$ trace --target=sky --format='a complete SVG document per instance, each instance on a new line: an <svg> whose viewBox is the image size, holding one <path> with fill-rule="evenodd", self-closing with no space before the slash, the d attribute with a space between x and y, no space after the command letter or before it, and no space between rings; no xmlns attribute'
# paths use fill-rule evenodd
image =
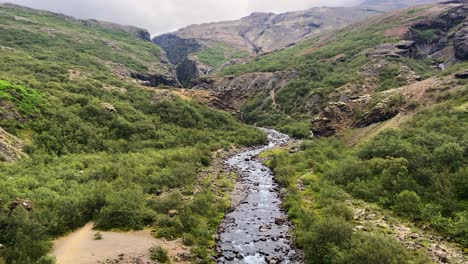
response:
<svg viewBox="0 0 468 264"><path fill-rule="evenodd" d="M192 24L238 19L246 16L253 12L273 12L278 13L305 9L318 6L348 6L357 4L363 0L0 0L21 5L62 13L83 19L94 19L141 27L147 29L153 36L173 31Z"/></svg>

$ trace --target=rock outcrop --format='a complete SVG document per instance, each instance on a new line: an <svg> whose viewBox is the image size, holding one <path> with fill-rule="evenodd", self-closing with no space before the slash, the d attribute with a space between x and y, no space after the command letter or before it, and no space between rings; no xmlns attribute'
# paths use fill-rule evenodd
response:
<svg viewBox="0 0 468 264"><path fill-rule="evenodd" d="M0 127L0 162L11 162L20 159L23 155L22 150L23 152L24 145L23 141L20 139L10 134Z"/></svg>
<svg viewBox="0 0 468 264"><path fill-rule="evenodd" d="M255 13L239 20L188 26L172 33L164 34L156 37L152 40L165 50L171 63L180 69L178 72L183 74L178 77L181 83L188 87L192 80L216 69L203 70L204 65L199 62L194 54L200 51L221 45L238 52L246 52L252 56L263 54L288 47L306 39L322 33L342 28L354 22L379 13L371 10L364 10L357 8L335 8L321 7L302 11L290 12L281 14L265 13ZM238 62L235 57L226 64L234 64ZM197 65L197 70L192 66Z"/></svg>
<svg viewBox="0 0 468 264"><path fill-rule="evenodd" d="M455 50L455 56L457 59L464 60L468 60L468 22L466 18L465 17L465 21L460 29L458 30L453 39L453 42Z"/></svg>
<svg viewBox="0 0 468 264"><path fill-rule="evenodd" d="M186 59L188 55L192 53L200 50L203 46L195 39L189 39L180 37L175 34L166 34L153 38L153 42L155 43L166 51L167 56L169 60L172 64L177 65Z"/></svg>
<svg viewBox="0 0 468 264"><path fill-rule="evenodd" d="M138 80L142 85L150 87L170 86L175 87L180 87L180 84L176 78L173 78L176 76L169 76L161 74L153 73L155 74L148 74L135 72L131 72L130 75L132 78Z"/></svg>
<svg viewBox="0 0 468 264"><path fill-rule="evenodd" d="M330 102L317 117L312 120L312 131L316 137L325 137L334 135L352 128L364 128L393 118L399 114L407 114L411 112L419 105L430 105L436 103L435 98L441 94L463 90L463 85L453 85L453 81L456 75L441 78L432 78L395 89L358 96L344 101Z"/></svg>
<svg viewBox="0 0 468 264"><path fill-rule="evenodd" d="M366 54L368 57L380 57L378 56L394 58L407 57L415 58L417 54L416 42L411 40L405 41L404 40L394 44L389 43L380 45L375 48L371 51Z"/></svg>
<svg viewBox="0 0 468 264"><path fill-rule="evenodd" d="M273 73L253 73L245 74L239 77L231 76L215 79L206 78L204 79L199 79L193 88L194 89L208 90L218 97L220 101L224 102L224 106L228 109L235 110L233 111L239 113L242 103L247 99L259 92L271 93L271 91L276 91L282 88L293 78L297 77L295 72L277 72ZM270 97L271 100L275 99Z"/></svg>
<svg viewBox="0 0 468 264"><path fill-rule="evenodd" d="M464 60L468 58L468 1L464 0L457 0L443 3L441 4L450 7L445 11L440 13L434 12L434 14L429 12L426 17L410 25L409 30L404 37L406 40L415 41L417 52L420 56L428 56L438 63L453 63L459 60Z"/></svg>
<svg viewBox="0 0 468 264"><path fill-rule="evenodd" d="M205 46L209 46L216 42L225 44L236 49L248 51L254 54L259 54L280 49L296 43L302 40L326 31L341 28L355 21L356 21L378 13L374 11L362 10L358 8L324 8L314 8L304 11L289 12L281 14L267 13L254 13L239 20L188 26L175 32L162 35L153 39L157 44L167 48L168 56L171 57L181 46L185 52L188 43L191 48L187 50L199 48L198 45ZM164 43L172 43L170 48Z"/></svg>

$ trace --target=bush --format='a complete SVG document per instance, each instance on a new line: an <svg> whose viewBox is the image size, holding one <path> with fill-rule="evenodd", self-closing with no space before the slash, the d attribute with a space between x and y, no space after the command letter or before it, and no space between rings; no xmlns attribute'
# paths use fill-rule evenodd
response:
<svg viewBox="0 0 468 264"><path fill-rule="evenodd" d="M135 186L132 188L126 188L122 190L115 190L108 194L106 201L106 205L100 211L96 219L96 227L104 229L116 228L123 229L132 229L137 230L142 228L153 221L153 215L151 211L147 210L146 205L146 200L140 188Z"/></svg>
<svg viewBox="0 0 468 264"><path fill-rule="evenodd" d="M422 209L422 205L421 198L414 192L405 190L398 194L395 200L395 204L393 208L397 213L405 217L411 218L412 219L416 219L420 218Z"/></svg>
<svg viewBox="0 0 468 264"><path fill-rule="evenodd" d="M373 263L386 264L413 263L428 263L429 260L421 256L412 256L403 245L392 238L385 237L381 235L371 235L359 233L352 237L351 246L347 249L345 249L338 252L336 258L333 263L340 264L375 264Z"/></svg>
<svg viewBox="0 0 468 264"><path fill-rule="evenodd" d="M337 248L345 247L351 240L353 231L352 229L352 225L340 219L332 218L328 218L317 223L313 228L305 233L301 239L300 242L303 248L306 258L307 263L332 263Z"/></svg>
<svg viewBox="0 0 468 264"><path fill-rule="evenodd" d="M156 246L155 244L150 250L150 256L151 260L156 261L159 263L170 263L170 258L168 254L168 251L161 246Z"/></svg>

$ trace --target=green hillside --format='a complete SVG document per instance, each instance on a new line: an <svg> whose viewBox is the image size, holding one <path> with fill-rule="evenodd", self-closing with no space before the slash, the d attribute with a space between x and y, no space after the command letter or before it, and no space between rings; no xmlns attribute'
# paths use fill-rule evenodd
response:
<svg viewBox="0 0 468 264"><path fill-rule="evenodd" d="M0 13L0 127L23 141L22 148L24 159L11 163L0 162L0 230L0 263L52 263L46 255L50 248L50 239L65 234L93 219L101 229L138 229L158 223L156 219L166 215L168 209L159 207L157 193L175 191L202 201L199 206L220 199L208 190L194 194L199 185L197 177L199 171L210 165L212 150L255 144L266 141L264 134L249 126L241 124L228 114L177 97L168 89L159 89L143 86L130 77L132 72L152 76L161 76L170 81L172 74L157 46L143 38L145 31L94 21L80 21L69 17L12 6L1 5ZM194 213L194 218L175 220L179 226L190 220L193 225L185 225L184 234L194 234L195 245L205 246L210 237L199 237L199 227L213 234L225 209L223 204L210 211ZM29 214L23 207L11 207L18 198L30 200L35 211ZM184 211L197 209L188 202L176 206ZM206 254L200 253L198 257L205 258Z"/></svg>
<svg viewBox="0 0 468 264"><path fill-rule="evenodd" d="M414 41L417 47L434 47L440 39L449 39L445 45L450 46L457 31L461 29L464 20L463 9L444 6L442 10L432 6L423 6L382 15L351 25L340 31L322 35L316 38L306 40L292 47L258 57L249 62L224 68L218 78L234 76L239 77L249 73L286 71L295 73L296 77L288 81L286 86L275 91L275 99L271 99L271 90L261 90L255 95L245 100L241 108L247 122L263 126L270 126L298 136L308 136L310 119L326 107L329 102L337 101L340 96L351 90L354 96L361 96L367 93L380 92L410 84L400 70L404 68L417 75L420 81L439 74L436 66L447 59L437 53L432 61L424 52L416 55L402 55L388 54L380 56L368 56L374 52L378 52L379 45L396 45L403 40ZM467 67L466 59L458 59L456 64L451 64L445 74L456 72ZM450 20L443 16L452 12L456 18ZM439 25L436 21L443 21Z"/></svg>

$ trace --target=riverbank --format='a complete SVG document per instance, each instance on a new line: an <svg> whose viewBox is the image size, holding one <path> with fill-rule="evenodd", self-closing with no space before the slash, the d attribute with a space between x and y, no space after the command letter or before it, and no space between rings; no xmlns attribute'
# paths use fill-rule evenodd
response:
<svg viewBox="0 0 468 264"><path fill-rule="evenodd" d="M256 158L261 152L283 145L289 141L289 137L274 130L266 130L269 134L269 145L249 149L230 157L226 162L239 176L238 186L244 193L244 197L234 210L226 215L219 229L217 252L217 263L298 263L298 255L292 245L289 233L290 227L285 214L281 207L281 200L279 196L280 187L274 182L272 172Z"/></svg>

